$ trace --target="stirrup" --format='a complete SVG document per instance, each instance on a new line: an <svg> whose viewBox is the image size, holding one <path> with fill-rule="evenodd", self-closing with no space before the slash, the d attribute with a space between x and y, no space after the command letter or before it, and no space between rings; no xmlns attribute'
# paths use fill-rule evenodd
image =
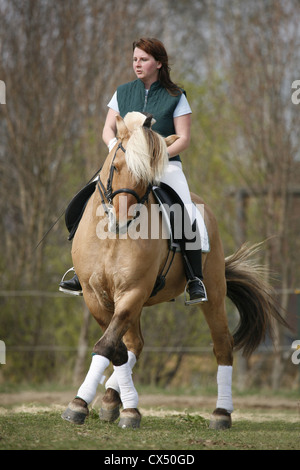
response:
<svg viewBox="0 0 300 470"><path fill-rule="evenodd" d="M59 285L59 291L63 292L67 294L77 296L81 296L83 295L82 290L78 291L73 291L69 289L65 289ZM72 271L76 274L74 267L72 267L66 271L62 278L60 282L60 284L64 282L66 277L68 273Z"/></svg>
<svg viewBox="0 0 300 470"><path fill-rule="evenodd" d="M184 299L185 305L190 305L199 303L206 302L208 301L206 289L204 284L202 280L197 277L194 278L189 280L188 279L184 292ZM199 298L191 300L187 300L187 293L188 285L195 280L200 282L203 288L204 294L206 295L202 298Z"/></svg>

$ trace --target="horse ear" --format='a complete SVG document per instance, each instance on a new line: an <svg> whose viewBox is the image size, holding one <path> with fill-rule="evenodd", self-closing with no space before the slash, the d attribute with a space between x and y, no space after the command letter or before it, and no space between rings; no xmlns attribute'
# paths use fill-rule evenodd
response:
<svg viewBox="0 0 300 470"><path fill-rule="evenodd" d="M125 124L123 119L120 115L116 115L116 119L117 133L119 138L122 139L127 135L128 131L128 130Z"/></svg>
<svg viewBox="0 0 300 470"><path fill-rule="evenodd" d="M178 138L179 140L179 135L178 137L175 133L174 135L171 135L165 138L165 141L168 148L171 144L173 144Z"/></svg>
<svg viewBox="0 0 300 470"><path fill-rule="evenodd" d="M146 118L143 124L143 127L149 128L150 130L151 126L153 126L156 122L156 121L153 117L153 115L146 112L143 112L145 113L141 113L143 114L147 117Z"/></svg>
<svg viewBox="0 0 300 470"><path fill-rule="evenodd" d="M153 116L151 114L145 113L143 113L147 116L143 124L143 127L149 128L150 129L152 124L153 124L152 120Z"/></svg>

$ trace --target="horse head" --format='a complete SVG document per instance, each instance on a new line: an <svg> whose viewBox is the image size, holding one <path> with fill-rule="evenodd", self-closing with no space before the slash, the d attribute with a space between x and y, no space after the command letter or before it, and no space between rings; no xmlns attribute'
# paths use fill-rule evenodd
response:
<svg viewBox="0 0 300 470"><path fill-rule="evenodd" d="M126 115L124 119L117 115L116 120L118 141L109 154L103 167L102 171L107 173L107 188L100 182L103 189L103 193L109 204L106 211L109 218L109 230L124 233L130 222L138 215L138 207L146 202L153 184L158 184L168 162L167 146L171 145L178 137L174 135L165 139L157 133L153 131L151 127L155 122L152 116L136 112L131 112ZM133 214L129 209L136 204L136 210Z"/></svg>

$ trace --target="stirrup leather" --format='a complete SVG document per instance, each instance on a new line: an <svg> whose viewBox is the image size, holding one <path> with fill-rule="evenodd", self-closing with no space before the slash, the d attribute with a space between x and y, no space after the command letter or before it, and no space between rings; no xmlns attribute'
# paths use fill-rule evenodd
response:
<svg viewBox="0 0 300 470"><path fill-rule="evenodd" d="M202 280L197 277L194 278L189 280L188 279L184 292L184 299L185 305L190 305L204 302L208 301L206 289L204 284ZM204 291L205 297L191 300L187 300L187 297L188 285L192 282L196 280L200 282L202 286Z"/></svg>

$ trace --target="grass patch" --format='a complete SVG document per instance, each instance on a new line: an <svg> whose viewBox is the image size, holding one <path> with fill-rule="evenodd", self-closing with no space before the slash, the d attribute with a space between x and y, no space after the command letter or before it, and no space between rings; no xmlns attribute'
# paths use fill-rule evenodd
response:
<svg viewBox="0 0 300 470"><path fill-rule="evenodd" d="M121 450L188 450L192 451L203 450L300 450L300 438L299 425L283 421L254 422L246 420L236 421L231 429L224 431L209 430L207 420L200 416L191 415L187 413L169 417L153 417L147 416L142 419L141 428L137 430L121 429L115 424L100 422L97 411L92 411L85 424L80 426L69 423L60 418L61 411L14 412L8 409L5 414L0 417L0 450L13 450Z"/></svg>

